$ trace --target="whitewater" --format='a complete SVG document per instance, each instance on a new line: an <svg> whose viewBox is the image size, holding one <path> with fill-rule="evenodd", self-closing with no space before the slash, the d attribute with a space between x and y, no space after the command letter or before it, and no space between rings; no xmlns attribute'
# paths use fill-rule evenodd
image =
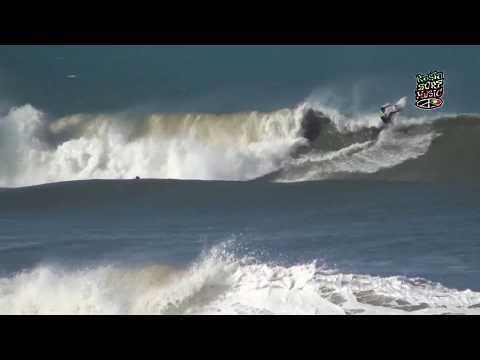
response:
<svg viewBox="0 0 480 360"><path fill-rule="evenodd" d="M197 314L216 315L349 315L404 314L415 315L438 314L480 314L480 294L469 290L459 291L419 278L390 277L384 278L366 275L344 274L314 262L286 267L269 263L262 263L251 257L238 258L228 250L228 242L209 250L187 268L181 269L168 266L154 265L132 268L110 265L74 270L50 266L41 266L0 280L0 314L121 314L192 315Z"/></svg>
<svg viewBox="0 0 480 360"><path fill-rule="evenodd" d="M246 181L261 178L276 173L271 180L291 182L340 178L348 174L372 174L419 158L428 153L431 145L445 133L436 126L442 122L433 117L412 118L400 117L392 127L380 132L381 122L378 114L363 113L346 116L338 109L307 101L292 109L283 109L269 113L251 112L228 114L153 114L141 117L126 113L110 114L79 114L51 120L48 115L29 105L13 108L0 117L0 187L16 187L63 181L94 179L130 179L138 176L142 178ZM314 119L320 129L318 138L306 139L304 119L311 109L322 114L328 120ZM444 123L455 119L451 115L442 117Z"/></svg>

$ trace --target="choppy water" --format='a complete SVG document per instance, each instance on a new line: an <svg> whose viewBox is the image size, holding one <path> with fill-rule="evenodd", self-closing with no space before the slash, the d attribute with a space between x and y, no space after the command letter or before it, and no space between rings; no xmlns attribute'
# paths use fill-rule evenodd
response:
<svg viewBox="0 0 480 360"><path fill-rule="evenodd" d="M0 314L62 313L89 314L472 314L480 313L480 194L478 169L480 124L473 99L458 96L457 88L474 86L463 74L477 57L477 48L335 47L119 47L0 47L0 184ZM414 112L411 102L403 114L382 131L376 105L413 92L416 69L403 58L395 74L387 71L400 53L417 52L417 65L430 66L429 58L437 56L447 75L447 101L443 112ZM396 78L397 86L376 94L371 85L381 86ZM368 60L375 54L376 68Z"/></svg>

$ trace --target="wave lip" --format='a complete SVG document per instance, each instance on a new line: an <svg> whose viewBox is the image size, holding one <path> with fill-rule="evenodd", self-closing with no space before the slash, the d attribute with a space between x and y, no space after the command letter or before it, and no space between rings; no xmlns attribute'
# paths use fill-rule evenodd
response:
<svg viewBox="0 0 480 360"><path fill-rule="evenodd" d="M480 314L480 294L469 290L459 291L420 279L413 279L398 277L383 278L366 275L343 274L312 263L287 267L257 262L253 259L237 259L226 251L224 244L213 249L187 268L176 268L156 265L130 269L108 266L73 271L44 266L6 278L0 279L0 314L183 314L187 315L204 314L244 314L248 315L285 314L339 315L346 314Z"/></svg>

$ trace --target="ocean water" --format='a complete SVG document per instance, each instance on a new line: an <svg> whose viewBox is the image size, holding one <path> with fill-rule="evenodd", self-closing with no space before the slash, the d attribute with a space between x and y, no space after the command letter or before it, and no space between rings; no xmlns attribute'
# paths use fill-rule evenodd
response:
<svg viewBox="0 0 480 360"><path fill-rule="evenodd" d="M480 125L476 95L478 47L385 46L0 46L0 314L409 314L480 314L480 172L478 168ZM422 111L414 109L415 74L437 69L446 72L445 107L440 111ZM407 107L391 126L381 131L378 106L406 95Z"/></svg>

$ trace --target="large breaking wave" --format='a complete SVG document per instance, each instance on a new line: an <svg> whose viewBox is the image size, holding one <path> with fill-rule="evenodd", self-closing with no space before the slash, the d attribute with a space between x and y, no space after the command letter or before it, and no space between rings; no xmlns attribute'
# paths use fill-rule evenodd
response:
<svg viewBox="0 0 480 360"><path fill-rule="evenodd" d="M50 266L42 266L8 277L0 278L0 314L245 314L249 315L270 314L332 314L480 314L480 294L469 290L460 291L418 278L392 277L385 278L366 275L345 274L314 263L299 264L294 266L284 266L260 262L251 257L237 258L228 248L228 244L224 243L207 252L195 262L184 268L156 265L132 268L110 265L73 270Z"/></svg>
<svg viewBox="0 0 480 360"><path fill-rule="evenodd" d="M392 127L380 132L381 121L378 114L343 115L338 110L315 104L305 103L295 108L265 113L254 112L231 114L154 114L142 117L123 114L105 115L80 114L52 120L40 111L29 105L12 109L0 118L0 187L14 187L61 181L91 179L127 179L139 176L143 178L211 180L244 180L263 179L283 182L316 180L351 177L368 177L397 180L478 179L480 174L475 164L480 154L477 139L480 132L480 123L476 117L410 118L400 117Z"/></svg>

